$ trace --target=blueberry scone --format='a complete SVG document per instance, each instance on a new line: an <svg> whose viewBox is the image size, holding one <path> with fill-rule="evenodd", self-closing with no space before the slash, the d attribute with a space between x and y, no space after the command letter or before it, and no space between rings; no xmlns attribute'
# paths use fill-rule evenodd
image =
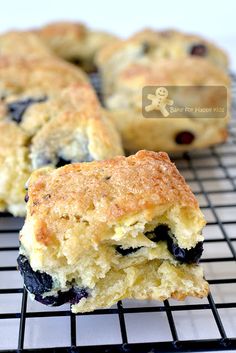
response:
<svg viewBox="0 0 236 353"><path fill-rule="evenodd" d="M32 163L30 157L31 138L50 118L47 111L41 106L60 94L61 90L73 82L82 83L87 82L86 75L81 71L73 66L58 59L48 56L36 58L25 58L21 55L23 47L19 46L19 55L5 56L0 54L0 133L1 137L0 154L0 211L8 211L15 215L24 215L25 211L24 194L24 186L32 170ZM15 39L19 35L12 33L9 37L9 44L13 36ZM33 35L32 44L32 51L35 39ZM7 47L6 40L4 48ZM31 37L27 37L26 42Z"/></svg>
<svg viewBox="0 0 236 353"><path fill-rule="evenodd" d="M12 103L12 114L21 114L21 118L17 121L8 117L0 120L0 130L2 137L0 149L0 211L8 210L15 215L25 215L24 186L32 170L47 165L57 168L68 163L107 159L123 153L120 137L110 118L108 112L102 109L94 92L89 84L75 83L66 88L60 93L40 102L31 102L32 108L31 110L23 105Z"/></svg>
<svg viewBox="0 0 236 353"><path fill-rule="evenodd" d="M95 160L101 160L111 158L117 155L122 155L123 151L120 137L109 116L108 112L102 109L95 93L89 85L85 84L73 84L63 91L61 95L55 99L47 103L41 105L40 113L42 117L47 116L48 121L38 132L33 138L31 144L31 153L32 167L35 169L51 164L56 168L69 163L82 162L89 162Z"/></svg>
<svg viewBox="0 0 236 353"><path fill-rule="evenodd" d="M213 43L207 40L200 36L186 33L175 30L167 30L157 31L150 29L145 29L133 35L132 39L144 42L146 46L146 54L151 57L170 58L200 57L204 58L216 65L226 70L228 69L228 58L226 53L220 48Z"/></svg>
<svg viewBox="0 0 236 353"><path fill-rule="evenodd" d="M45 44L58 56L82 67L86 71L93 71L95 68L94 58L97 52L105 45L117 40L116 36L103 32L89 30L85 25L80 23L64 22L56 22L45 26L37 31L36 32Z"/></svg>
<svg viewBox="0 0 236 353"><path fill-rule="evenodd" d="M39 169L32 174L28 184L26 221L20 233L20 254L18 258L18 267L24 279L24 283L32 298L46 305L56 306L67 302L71 303L73 312L85 312L108 307L124 298L165 300L170 297L181 300L188 296L205 297L208 292L208 285L203 276L203 272L198 262L203 250L203 237L201 233L205 221L194 196L175 166L169 159L167 154L144 151L140 151L135 155L128 157L117 157L109 160L86 163L71 164L57 169L46 168Z"/></svg>
<svg viewBox="0 0 236 353"><path fill-rule="evenodd" d="M88 82L87 76L78 68L59 59L53 58L25 59L21 57L0 57L0 120L12 121L20 127L30 135L33 135L41 125L43 120L47 120L47 116L41 117L46 112L41 112L42 103L49 102L51 98L58 96L64 88L73 83L83 83Z"/></svg>
<svg viewBox="0 0 236 353"><path fill-rule="evenodd" d="M98 53L96 57L96 63L102 76L103 86L103 90L106 95L111 93L113 83L114 83L119 72L124 69L127 65L138 63L157 63L162 59L173 59L198 58L203 58L213 65L215 65L225 71L228 71L228 57L224 51L212 43L196 35L191 35L173 30L157 31L149 29L139 32L125 40L118 40L103 47Z"/></svg>
<svg viewBox="0 0 236 353"><path fill-rule="evenodd" d="M53 53L47 45L40 39L38 35L32 32L28 31L12 31L0 34L0 56L22 57L25 58L30 59L34 58L38 59L39 58L52 57Z"/></svg>
<svg viewBox="0 0 236 353"><path fill-rule="evenodd" d="M122 69L109 87L109 91L105 96L105 105L112 112L111 117L121 133L124 147L130 153L144 148L151 150L173 152L202 148L225 141L227 137L227 123L229 118L230 92L230 81L228 75L221 69L203 58L192 57L179 59L160 59L155 62L129 64ZM220 118L211 113L210 117L199 115L199 110L189 110L184 112L183 117L181 113L177 118L172 116L147 118L143 109L143 90L145 86L163 87L167 89L171 85L171 93L169 97L176 107L208 107L212 108L220 106L225 107L225 114ZM191 86L191 94L188 88L183 86Z"/></svg>

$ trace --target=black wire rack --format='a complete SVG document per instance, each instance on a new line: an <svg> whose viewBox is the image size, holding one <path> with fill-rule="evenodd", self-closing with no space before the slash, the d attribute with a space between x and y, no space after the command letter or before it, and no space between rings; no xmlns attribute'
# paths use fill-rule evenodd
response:
<svg viewBox="0 0 236 353"><path fill-rule="evenodd" d="M18 248L17 236L23 220L19 218L14 218L7 214L1 214L0 221L0 352L65 352L76 353L143 352L171 352L236 350L236 120L232 119L230 126L230 135L226 144L197 152L191 152L175 158L176 163L179 169L191 186L197 197L208 221L206 229L205 251L201 263L205 270L206 278L210 284L211 292L206 300L188 299L184 302L177 302L173 300L167 300L163 302L154 302L121 301L111 308L83 314L72 314L68 305L58 308L48 308L30 300L16 268L16 259ZM100 89L97 75L92 75L92 81L96 89ZM234 97L236 97L236 78L232 76ZM232 114L236 116L236 107L234 102ZM116 319L116 326L112 323L111 318ZM111 327L117 339L115 343ZM66 340L61 340L62 335L66 336ZM46 326L50 319L52 324ZM189 335L189 328L193 329Z"/></svg>

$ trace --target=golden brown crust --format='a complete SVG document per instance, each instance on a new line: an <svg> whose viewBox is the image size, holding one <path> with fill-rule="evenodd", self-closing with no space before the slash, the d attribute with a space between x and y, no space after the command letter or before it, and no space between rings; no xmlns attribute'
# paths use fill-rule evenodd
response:
<svg viewBox="0 0 236 353"><path fill-rule="evenodd" d="M43 294L46 296L57 295L58 291L68 290L73 283L85 296L72 307L73 312L91 311L103 307L109 307L123 298L148 299L163 300L172 297L182 299L189 295L204 297L208 292L208 285L204 279L202 269L197 265L179 263L167 245L168 237L174 237L179 247L190 249L203 240L201 232L205 222L195 198L166 153L157 153L146 151L140 151L136 155L128 157L118 157L104 161L69 165L55 170L49 168L39 169L31 175L29 183L26 221L21 231L21 254L27 258L33 270L51 274L54 285L51 291ZM165 239L160 233L159 225L168 229ZM127 254L120 252L121 248L129 250Z"/></svg>
<svg viewBox="0 0 236 353"><path fill-rule="evenodd" d="M116 40L115 36L104 32L96 31L92 31L83 24L74 22L57 22L45 26L37 31L37 33L43 42L57 55L62 58L76 63L83 67L86 71L90 71L94 69L94 58L97 52L106 44Z"/></svg>
<svg viewBox="0 0 236 353"><path fill-rule="evenodd" d="M0 56L22 57L28 59L37 58L52 57L53 53L50 50L40 39L38 35L32 32L27 31L9 31L11 32L4 33L0 35Z"/></svg>
<svg viewBox="0 0 236 353"><path fill-rule="evenodd" d="M110 158L118 154L123 154L120 138L112 122L108 120L107 113L101 107L91 86L85 74L78 68L59 59L53 57L34 59L27 59L20 57L9 57L0 56L0 129L3 136L0 148L1 158L1 172L3 181L0 185L0 210L9 210L16 215L23 215L25 211L24 194L24 185L32 168L37 168L34 157L34 152L40 161L41 166L47 164L57 165L57 161L64 157L65 163ZM46 158L46 153L49 149L56 158ZM16 147L23 147L16 152L12 147L13 140ZM25 105L25 109L22 115L18 114L20 108ZM32 138L42 128L38 137Z"/></svg>
<svg viewBox="0 0 236 353"><path fill-rule="evenodd" d="M174 30L168 30L158 31L148 28L136 33L128 39L118 41L115 43L110 43L99 52L97 56L97 65L102 68L105 65L117 55L121 55L122 52L127 52L128 56L131 50L139 46L144 45L144 51L142 55L151 60L156 60L162 58L182 58L190 56L191 46L200 44L206 46L206 54L204 57L214 64L223 68L227 69L228 65L228 57L224 51L212 43L199 36L185 33ZM140 56L134 56L133 60L143 59Z"/></svg>
<svg viewBox="0 0 236 353"><path fill-rule="evenodd" d="M43 27L38 31L40 36L44 38L45 40L49 40L58 36L62 36L69 35L73 36L79 40L83 39L87 32L86 26L85 25L81 23L63 22L57 22L55 23L51 23Z"/></svg>
<svg viewBox="0 0 236 353"><path fill-rule="evenodd" d="M152 211L156 207L166 206L171 207L176 204L180 207L187 207L190 209L198 209L198 204L190 189L171 161L165 153L157 153L145 151L140 151L135 155L127 158L123 157L117 157L113 159L97 162L68 165L54 171L50 171L43 174L41 170L33 173L30 180L29 197L30 200L28 208L29 214L46 220L50 229L51 220L49 214L54 212L53 210L61 211L65 204L70 205L67 212L69 218L76 214L81 216L86 214L90 210L95 210L93 218L94 222L112 222L120 219L124 216L131 215L146 210ZM48 199L44 196L49 194L52 196ZM76 203L75 198L80 201Z"/></svg>
<svg viewBox="0 0 236 353"><path fill-rule="evenodd" d="M42 167L43 163L42 158L52 162L57 159L59 155L62 158L71 162L76 162L107 159L117 155L122 155L123 151L119 135L115 128L107 116L106 111L102 109L94 92L88 84L72 84L66 89L56 99L52 100L44 105L45 111L41 108L41 117L47 116L49 120L34 137L32 141L31 152L32 163L34 168ZM33 111L31 118L33 122Z"/></svg>
<svg viewBox="0 0 236 353"><path fill-rule="evenodd" d="M197 57L189 57L191 58L179 59L160 59L158 62L150 64L136 64L130 65L120 72L118 79L118 83L120 81L127 82L128 86L136 85L134 86L153 85L178 85L180 86L185 84L192 85L206 85L217 84L225 85L227 88L230 84L230 79L226 73L204 59Z"/></svg>
<svg viewBox="0 0 236 353"><path fill-rule="evenodd" d="M13 141L15 146L26 146L28 141L28 137L26 133L15 124L13 122L5 121L0 121L0 125L1 139L0 149L4 149L8 147L12 147L13 143Z"/></svg>
<svg viewBox="0 0 236 353"><path fill-rule="evenodd" d="M161 59L157 62L140 63L130 64L123 68L117 75L110 86L110 90L105 98L105 103L108 109L112 112L111 117L121 133L124 146L125 149L131 153L143 148L158 151L162 150L167 152L184 151L199 148L203 148L217 143L224 142L227 136L227 124L229 117L229 109L226 117L218 119L213 117L203 119L193 113L186 114L181 118L175 119L171 116L164 119L159 118L148 119L144 117L142 110L142 89L146 86L168 86L172 86L170 97L177 106L196 106L211 107L224 106L227 104L225 96L219 86L225 86L228 90L227 94L228 108L230 105L230 80L228 75L222 70L203 58L192 57L183 59ZM189 132L195 136L191 144L180 144L176 143L176 136L185 131ZM195 92L190 97L184 93L184 90L178 88L185 85L195 87ZM198 86L215 86L209 89L198 89Z"/></svg>
<svg viewBox="0 0 236 353"><path fill-rule="evenodd" d="M29 60L22 58L11 57L7 56L8 57L0 57L0 91L3 95L16 94L24 94L26 95L31 93L48 95L58 93L69 84L75 82L87 82L87 77L82 71L70 64L62 61L62 60L54 58L42 58Z"/></svg>

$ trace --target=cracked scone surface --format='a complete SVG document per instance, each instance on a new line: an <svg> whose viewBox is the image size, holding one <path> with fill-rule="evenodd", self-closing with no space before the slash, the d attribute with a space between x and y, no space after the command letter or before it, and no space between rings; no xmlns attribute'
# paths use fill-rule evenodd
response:
<svg viewBox="0 0 236 353"><path fill-rule="evenodd" d="M70 301L73 312L84 312L110 306L122 298L153 299L162 300L171 297L183 300L188 295L202 297L208 294L208 284L203 278L203 271L197 264L202 252L202 244L203 238L201 234L205 221L194 195L166 154L144 151L140 151L136 155L128 157L118 157L105 161L67 165L59 169L42 168L32 174L29 183L26 221L20 233L20 255L18 259L18 266L24 278L25 285L34 299L48 305L59 305Z"/></svg>

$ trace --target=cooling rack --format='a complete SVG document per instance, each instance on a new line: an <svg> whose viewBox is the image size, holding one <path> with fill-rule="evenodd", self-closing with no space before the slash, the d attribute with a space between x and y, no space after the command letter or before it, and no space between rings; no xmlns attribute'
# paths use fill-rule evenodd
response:
<svg viewBox="0 0 236 353"><path fill-rule="evenodd" d="M226 144L200 151L188 153L175 157L175 163L188 182L197 197L208 222L204 232L205 238L205 250L201 263L204 268L206 277L210 284L211 292L207 298L202 300L188 298L183 303L168 299L164 302L124 300L111 308L90 313L74 315L70 312L68 304L58 308L46 307L30 300L27 293L23 287L22 280L16 269L16 260L18 248L18 232L24 220L18 218L14 218L7 214L0 214L0 352L60 352L81 353L138 352L142 353L232 350L236 350L236 119L230 122L230 135ZM94 85L99 94L99 78L95 73L91 78ZM236 77L232 76L233 88L233 96L236 97ZM236 118L236 98L233 104L233 114Z"/></svg>

